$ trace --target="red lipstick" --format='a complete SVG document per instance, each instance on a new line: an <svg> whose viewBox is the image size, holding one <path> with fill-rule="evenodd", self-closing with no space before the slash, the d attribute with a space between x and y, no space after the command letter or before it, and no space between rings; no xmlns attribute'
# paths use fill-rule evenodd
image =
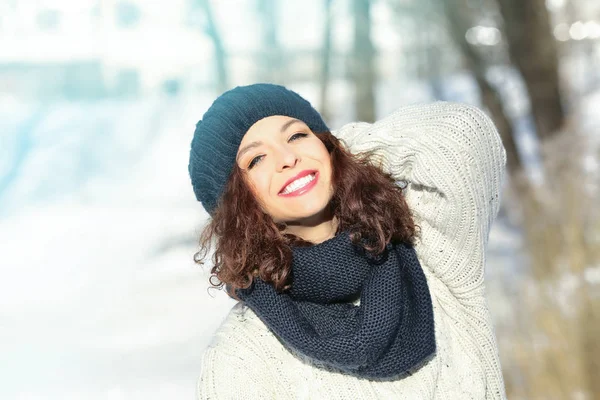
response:
<svg viewBox="0 0 600 400"><path fill-rule="evenodd" d="M283 185L278 194L285 197L292 197L301 195L307 192L315 186L318 180L319 175L318 171L314 170L305 170L298 173L298 174L291 178ZM298 189L286 194L282 193L287 186L291 183L298 179L300 179L311 174L315 174L314 179L304 186Z"/></svg>

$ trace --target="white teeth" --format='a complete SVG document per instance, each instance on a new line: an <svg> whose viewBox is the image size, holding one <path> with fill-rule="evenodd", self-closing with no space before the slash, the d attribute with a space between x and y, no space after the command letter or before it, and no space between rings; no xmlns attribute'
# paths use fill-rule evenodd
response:
<svg viewBox="0 0 600 400"><path fill-rule="evenodd" d="M282 192L282 194L288 194L301 188L305 186L315 178L315 174L311 174L304 177L298 179L286 186Z"/></svg>

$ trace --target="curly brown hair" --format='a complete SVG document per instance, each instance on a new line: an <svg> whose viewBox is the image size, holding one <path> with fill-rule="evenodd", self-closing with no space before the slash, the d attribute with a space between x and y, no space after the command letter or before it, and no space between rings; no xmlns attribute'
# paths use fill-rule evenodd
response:
<svg viewBox="0 0 600 400"><path fill-rule="evenodd" d="M209 283L214 287L221 288L225 285L230 296L236 298L235 289L249 287L256 276L273 285L279 293L291 288L292 246L309 246L313 244L294 235L283 232L286 224L276 223L262 210L246 182L242 171L236 164L213 216L200 236L200 250L193 256L196 263L202 264L214 240L216 244ZM333 195L329 206L333 215L338 220L338 232L347 230L352 241L374 256L383 252L388 242L413 244L418 230L401 189L397 186L393 177L374 164L371 153L352 154L330 131L316 134L326 147L331 156Z"/></svg>

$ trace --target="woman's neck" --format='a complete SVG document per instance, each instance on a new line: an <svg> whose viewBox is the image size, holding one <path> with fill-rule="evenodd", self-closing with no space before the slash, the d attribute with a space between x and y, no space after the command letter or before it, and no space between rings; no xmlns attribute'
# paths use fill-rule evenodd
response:
<svg viewBox="0 0 600 400"><path fill-rule="evenodd" d="M286 233L292 234L301 238L304 240L317 244L332 238L334 237L338 226L338 220L334 216L320 221L307 224L293 223L288 223L284 231Z"/></svg>

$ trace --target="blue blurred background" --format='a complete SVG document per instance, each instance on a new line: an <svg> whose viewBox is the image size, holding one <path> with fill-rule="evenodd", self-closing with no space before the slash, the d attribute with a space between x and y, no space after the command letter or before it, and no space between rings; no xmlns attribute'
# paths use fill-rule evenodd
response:
<svg viewBox="0 0 600 400"><path fill-rule="evenodd" d="M234 302L218 290L208 290L209 271L192 263L198 236L207 216L194 198L187 173L188 151L195 124L217 95L234 86L263 81L284 84L310 100L334 129L354 120L377 120L404 104L442 100L467 102L488 111L501 132L509 158L502 210L490 236L487 271L489 304L495 322L509 399L600 399L598 376L600 353L600 219L598 208L600 177L600 3L592 0L317 0L277 2L273 0L77 0L0 0L0 358L0 399L139 399L193 398L203 349Z"/></svg>

